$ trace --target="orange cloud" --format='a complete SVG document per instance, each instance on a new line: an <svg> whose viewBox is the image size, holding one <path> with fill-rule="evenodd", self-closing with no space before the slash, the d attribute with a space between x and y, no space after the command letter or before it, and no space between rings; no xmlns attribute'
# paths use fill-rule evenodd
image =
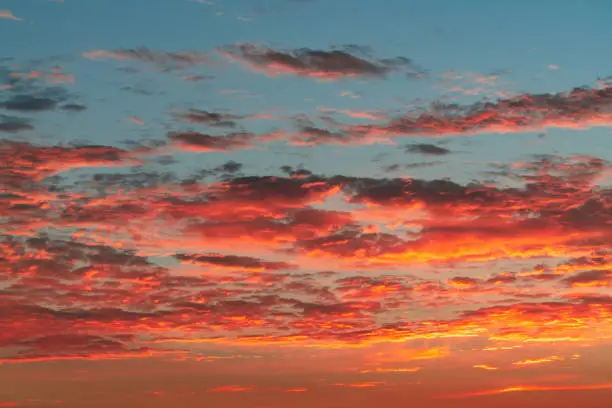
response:
<svg viewBox="0 0 612 408"><path fill-rule="evenodd" d="M444 358L450 356L450 350L446 347L435 347L437 348L423 349L398 349L388 353L382 352L375 355L372 359L375 361L380 363L385 362L402 362L424 360Z"/></svg>
<svg viewBox="0 0 612 408"><path fill-rule="evenodd" d="M484 369L482 370L493 371L498 370L498 368L496 367L491 366L482 364L478 364L480 365L473 365L473 368Z"/></svg>
<svg viewBox="0 0 612 408"><path fill-rule="evenodd" d="M612 389L612 383L603 383L601 384L566 385L558 386L539 386L535 385L513 386L497 389L488 390L469 393L454 394L436 397L433 398L437 399L464 398L494 395L507 393L520 392L547 391L561 391L584 390L599 390Z"/></svg>
<svg viewBox="0 0 612 408"><path fill-rule="evenodd" d="M554 355L549 357L534 359L529 359L513 362L512 364L516 366L527 366L540 364L553 362L556 361L563 361L564 359L565 358L558 356Z"/></svg>
<svg viewBox="0 0 612 408"><path fill-rule="evenodd" d="M371 388L379 386L385 384L384 382L360 382L356 383L336 383L332 384L332 385L340 387L357 388Z"/></svg>
<svg viewBox="0 0 612 408"><path fill-rule="evenodd" d="M233 385L227 385L225 386L220 386L213 388L208 391L213 392L242 392L251 391L254 389L251 387L244 387Z"/></svg>
<svg viewBox="0 0 612 408"><path fill-rule="evenodd" d="M359 372L363 374L376 373L414 373L420 371L420 367L398 368L385 368L380 367L370 370L362 370Z"/></svg>

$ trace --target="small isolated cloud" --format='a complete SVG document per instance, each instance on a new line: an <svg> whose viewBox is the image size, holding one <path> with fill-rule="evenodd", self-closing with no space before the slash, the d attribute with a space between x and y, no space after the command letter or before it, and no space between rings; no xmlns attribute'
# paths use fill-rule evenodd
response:
<svg viewBox="0 0 612 408"><path fill-rule="evenodd" d="M431 144L419 143L421 144L413 144L406 147L406 151L410 153L415 153L427 155L446 155L452 152L447 149Z"/></svg>
<svg viewBox="0 0 612 408"><path fill-rule="evenodd" d="M419 70L409 59L402 57L387 59L374 59L369 57L354 55L355 51L353 46L350 50L335 49L331 50L315 50L307 48L283 51L279 51L268 47L245 43L222 47L218 51L231 60L239 61L246 67L258 72L262 72L270 76L291 75L329 80L335 80L343 78L383 78L388 74L399 71L410 71Z"/></svg>
<svg viewBox="0 0 612 408"><path fill-rule="evenodd" d="M182 75L181 79L188 82L198 82L206 80L210 80L214 79L214 76L208 75L204 75L188 74L183 76Z"/></svg>
<svg viewBox="0 0 612 408"><path fill-rule="evenodd" d="M145 47L140 47L133 49L107 50L98 49L83 53L82 56L88 59L95 60L102 60L106 59L117 60L129 60L138 61L155 65L168 69L181 69L196 65L200 65L209 62L202 54L196 52L188 51L169 52L156 50L151 50Z"/></svg>
<svg viewBox="0 0 612 408"><path fill-rule="evenodd" d="M251 148L256 135L249 133L233 133L222 136L213 136L197 132L181 132L177 133L172 133L167 136L172 140L174 146L184 150L199 151L229 151L244 148Z"/></svg>
<svg viewBox="0 0 612 408"><path fill-rule="evenodd" d="M473 365L473 368L480 369L488 371L494 371L498 370L498 368L493 366L482 364L476 364L478 365Z"/></svg>
<svg viewBox="0 0 612 408"><path fill-rule="evenodd" d="M134 117L130 117L126 118L126 120L132 123L139 125L144 125L145 123L145 121L139 117L132 116Z"/></svg>
<svg viewBox="0 0 612 408"><path fill-rule="evenodd" d="M235 173L241 170L244 164L233 161L229 161L219 166L214 169L215 172L228 173Z"/></svg>
<svg viewBox="0 0 612 408"><path fill-rule="evenodd" d="M203 124L218 127L228 127L232 128L237 126L235 120L241 119L244 117L235 115L196 109L190 109L183 112L178 112L174 113L174 117L178 120L192 123Z"/></svg>
<svg viewBox="0 0 612 408"><path fill-rule="evenodd" d="M11 11L7 10L0 10L0 19L6 19L16 21L23 21L23 19L21 18L16 17Z"/></svg>
<svg viewBox="0 0 612 408"><path fill-rule="evenodd" d="M208 391L213 392L240 392L251 391L254 389L251 387L246 387L235 385L227 385L225 386L220 386L213 388Z"/></svg>
<svg viewBox="0 0 612 408"><path fill-rule="evenodd" d="M72 104L68 104L61 106L61 109L65 111L76 112L80 112L85 110L88 108L85 106L80 104L76 104L70 103Z"/></svg>

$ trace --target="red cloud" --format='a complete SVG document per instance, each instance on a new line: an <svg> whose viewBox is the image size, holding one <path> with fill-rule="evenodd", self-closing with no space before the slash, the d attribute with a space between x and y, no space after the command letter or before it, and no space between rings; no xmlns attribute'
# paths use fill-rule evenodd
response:
<svg viewBox="0 0 612 408"><path fill-rule="evenodd" d="M174 256L180 261L203 265L217 266L231 268L236 268L254 270L264 270L268 271L275 270L290 269L294 266L285 262L275 262L265 261L251 257L230 255L210 254L203 255L185 254L178 254Z"/></svg>
<svg viewBox="0 0 612 408"><path fill-rule="evenodd" d="M222 180L181 182L177 177L157 174L97 175L76 184L44 178L63 170L84 165L118 165L130 160L139 151L105 147L43 147L8 142L0 175L10 181L3 204L12 226L25 226L0 237L3 304L0 325L11 329L0 332L0 345L20 348L5 360L17 362L75 359L129 358L150 355L171 358L197 358L197 352L180 352L182 343L201 342L248 345L280 344L331 347L423 339L464 338L512 342L576 342L607 338L611 327L609 299L591 292L578 295L572 288L579 283L598 282L587 290L601 288L608 271L608 190L596 181L610 166L604 160L588 157L547 157L498 169L519 182L514 188L484 184L461 184L446 180L392 179L318 175L285 167L286 176L235 176L230 164ZM545 256L561 256L556 265L470 276L468 268L452 275L425 278L395 273L394 268L407 268L413 264L460 263ZM383 211L393 223L371 227L373 211ZM433 317L407 320L395 318L415 310L432 312ZM38 225L53 225L57 231L70 231L71 236L37 233ZM210 276L195 273L191 263L216 268ZM451 311L443 318L433 313L441 306ZM324 262L336 271L318 273ZM350 210L364 208L357 218ZM405 218L419 211L419 219ZM223 251L211 248L224 243ZM372 267L385 266L384 273Z"/></svg>
<svg viewBox="0 0 612 408"><path fill-rule="evenodd" d="M540 131L552 128L583 129L612 125L612 86L605 85L601 88L576 88L570 91L553 94L525 94L492 102L482 102L467 106L455 105L435 104L416 113L412 113L390 119L384 124L346 125L334 124L333 130L308 128L304 128L293 137L292 143L309 145L326 144L367 144L399 137L409 137L416 136L433 138L438 137L470 135L485 133L514 133Z"/></svg>
<svg viewBox="0 0 612 408"><path fill-rule="evenodd" d="M130 164L135 164L139 162L133 158L132 153L115 147L105 146L77 146L73 147L55 146L51 147L37 146L24 142L2 141L0 145L0 158L3 164L0 168L0 176L3 182L9 185L19 185L27 181L39 181L44 178L61 172L76 168L87 167L112 166L124 166Z"/></svg>

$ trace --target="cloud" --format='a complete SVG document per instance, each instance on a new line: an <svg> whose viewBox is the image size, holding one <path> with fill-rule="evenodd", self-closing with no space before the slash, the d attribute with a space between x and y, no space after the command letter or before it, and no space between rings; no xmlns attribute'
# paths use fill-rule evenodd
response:
<svg viewBox="0 0 612 408"><path fill-rule="evenodd" d="M271 262L251 257L230 255L212 254L203 255L187 254L178 254L174 257L183 262L187 262L201 265L216 266L241 269L258 270L271 271L295 268L292 265L285 262Z"/></svg>
<svg viewBox="0 0 612 408"><path fill-rule="evenodd" d="M241 392L252 391L254 387L246 387L235 385L227 385L223 386L220 386L213 388L208 391L212 392Z"/></svg>
<svg viewBox="0 0 612 408"><path fill-rule="evenodd" d="M33 181L38 181L64 171L80 167L121 166L130 163L136 163L130 152L112 146L76 146L72 147L60 146L38 146L25 142L14 142L5 140L0 142L0 157L2 161L0 168L0 178L8 185L19 185Z"/></svg>
<svg viewBox="0 0 612 408"><path fill-rule="evenodd" d="M0 132L9 133L16 133L33 130L34 128L27 119L16 117L4 115L0 115Z"/></svg>
<svg viewBox="0 0 612 408"><path fill-rule="evenodd" d="M383 120L387 118L386 114L381 111L368 111L356 110L338 109L334 109L323 107L319 107L318 109L325 113L332 114L338 113L352 118L372 120Z"/></svg>
<svg viewBox="0 0 612 408"><path fill-rule="evenodd" d="M530 359L522 360L511 363L516 366L527 366L543 364L558 361L563 361L564 359L565 358L555 355L551 355L553 356L543 357L544 358Z"/></svg>
<svg viewBox="0 0 612 408"><path fill-rule="evenodd" d="M366 382L344 383L335 383L331 385L338 387L358 388L371 388L386 384L383 382L375 382L371 381L373 382Z"/></svg>
<svg viewBox="0 0 612 408"><path fill-rule="evenodd" d="M16 21L23 21L23 19L16 17L11 11L7 10L0 10L0 19L6 19Z"/></svg>
<svg viewBox="0 0 612 408"><path fill-rule="evenodd" d="M566 284L572 287L607 287L612 286L612 270L592 270L590 271L580 272L568 277L563 280Z"/></svg>
<svg viewBox="0 0 612 408"><path fill-rule="evenodd" d="M378 373L414 373L419 372L421 368L420 367L398 368L386 368L378 367L378 368L371 370L362 370L359 372L363 374Z"/></svg>
<svg viewBox="0 0 612 408"><path fill-rule="evenodd" d="M171 207L153 196L145 208L143 196L123 197L120 209L141 208L142 217L157 211L159 220L190 221L179 224L183 230L208 242L232 242L240 239L275 245L291 245L293 250L311 257L332 257L353 262L400 264L452 262L485 262L499 258L526 258L564 254L568 256L581 256L596 245L602 248L609 234L605 228L607 214L591 181L604 171L607 165L591 158L576 158L568 162L549 158L536 164L522 164L516 167L525 173L512 175L527 182L523 188L504 188L474 183L463 185L447 180L425 180L402 178L377 179L337 176L325 178L306 172L301 175L290 173L290 177L233 177L227 172L225 181L205 187L208 196L181 196L173 198ZM365 206L359 211L364 221L356 222L349 212L315 210L310 207L334 195L352 206ZM368 226L368 218L377 212L384 213L388 220L400 220L400 224L383 232ZM80 214L90 214L90 220L99 219L113 210L115 204L110 199L107 205L79 207ZM207 170L191 180L189 185L202 194L198 181L223 169ZM412 211L422 211L421 219L401 220ZM408 234L401 230L407 223L419 229ZM138 214L129 210L129 218ZM126 200L133 200L128 207Z"/></svg>
<svg viewBox="0 0 612 408"><path fill-rule="evenodd" d="M0 104L0 108L3 108L7 110L30 112L46 111L55 109L58 101L50 98L42 97L37 97L29 95L17 95Z"/></svg>
<svg viewBox="0 0 612 408"><path fill-rule="evenodd" d="M235 121L244 118L241 116L194 109L190 109L184 112L178 112L174 114L174 117L179 120L192 123L203 124L218 127L226 127L233 128L237 125Z"/></svg>
<svg viewBox="0 0 612 408"><path fill-rule="evenodd" d="M519 385L502 388L466 393L454 394L435 397L437 399L463 398L494 395L507 393L522 392L549 391L560 391L583 390L605 390L612 389L612 383L603 383L601 384L584 384L562 385Z"/></svg>
<svg viewBox="0 0 612 408"><path fill-rule="evenodd" d="M322 347L351 343L360 344L418 339L478 337L507 341L586 341L605 335L612 303L594 299L578 298L563 302L522 303L465 311L455 318L377 323L376 318L414 306L421 293L424 300L453 295L443 286L405 276L350 278L332 283L322 274L295 273L279 275L280 265L244 256L186 255L187 260L222 266L247 265L226 275L204 276L181 276L142 257L129 252L100 245L87 245L74 241L59 241L49 238L30 238L25 240L0 240L6 262L5 269L14 282L3 289L4 299L0 304L7 313L0 313L0 323L16 329L0 333L0 345L26 348L3 362L30 362L69 359L109 359L172 355L181 350L180 344L193 340L250 344L320 342ZM376 363L436 359L448 356L450 351L443 346L372 355ZM274 336L252 336L239 332L236 337L219 337L222 332L255 327ZM142 347L143 333L158 340L146 344L169 343L161 349ZM170 341L164 337L180 328L186 335ZM363 299L339 299L360 289ZM41 259L28 259L27 253L36 253ZM461 297L477 296L462 289ZM178 349L168 348L172 343L179 343ZM470 309L474 303L467 298Z"/></svg>
<svg viewBox="0 0 612 408"><path fill-rule="evenodd" d="M142 118L133 116L131 117L127 117L126 120L132 123L139 125L145 125L145 121Z"/></svg>
<svg viewBox="0 0 612 408"><path fill-rule="evenodd" d="M411 135L436 136L487 133L509 133L541 130L554 127L576 129L610 125L612 116L612 87L605 87L601 89L591 88L576 88L568 92L545 94L526 94L493 102L483 102L465 106L452 105L448 106L436 105L428 112L413 117L406 116L393 119L385 126L377 127L363 127L363 131L393 135Z"/></svg>
<svg viewBox="0 0 612 408"><path fill-rule="evenodd" d="M60 107L61 109L65 111L76 112L80 112L86 110L87 108L86 106L79 104L69 103L71 104L66 104Z"/></svg>
<svg viewBox="0 0 612 408"><path fill-rule="evenodd" d="M26 73L11 73L11 77L26 79L40 79L44 80L47 84L61 84L68 83L72 84L76 81L74 76L58 72L45 73L43 72L34 70Z"/></svg>
<svg viewBox="0 0 612 408"><path fill-rule="evenodd" d="M476 286L480 283L479 280L469 277L455 277L448 280L447 279L447 284L454 287L461 288L471 288Z"/></svg>
<svg viewBox="0 0 612 408"><path fill-rule="evenodd" d="M283 390L283 392L292 393L296 393L307 392L308 390L308 388L302 387L298 387L294 388L290 388Z"/></svg>
<svg viewBox="0 0 612 408"><path fill-rule="evenodd" d="M320 129L315 132L297 133L293 138L292 143L313 145L322 144L369 144L379 142L387 142L399 137L416 137L434 138L452 136L465 136L486 133L513 133L542 131L551 128L584 129L595 127L606 127L612 125L612 86L605 84L598 88L576 88L568 92L540 94L524 94L509 98L495 101L483 101L469 105L447 104L437 102L408 114L393 117L381 124L344 125L334 122L329 129Z"/></svg>
<svg viewBox="0 0 612 408"><path fill-rule="evenodd" d="M197 82L214 79L216 77L209 75L203 75L189 74L181 77L182 80L189 82Z"/></svg>
<svg viewBox="0 0 612 408"><path fill-rule="evenodd" d="M122 61L125 60L131 60L151 64L168 69L183 69L189 67L208 63L208 58L199 53L190 51L168 52L148 49L143 47L132 49L108 50L99 49L86 52L81 55L85 58L94 60L109 59Z"/></svg>
<svg viewBox="0 0 612 408"><path fill-rule="evenodd" d="M228 161L214 169L215 172L229 173L232 174L238 172L243 168L243 164L233 161Z"/></svg>
<svg viewBox="0 0 612 408"><path fill-rule="evenodd" d="M256 135L249 133L232 133L222 136L213 136L206 134L195 132L179 132L175 133L169 133L168 138L173 142L173 146L180 149L199 152L222 151L230 151L238 149L252 148Z"/></svg>
<svg viewBox="0 0 612 408"><path fill-rule="evenodd" d="M0 332L0 345L27 348L28 352L13 355L15 361L27 362L68 359L136 358L165 350L180 352L188 342L260 346L271 344L325 347L457 338L526 344L598 341L610 335L610 300L599 292L611 259L608 203L612 194L599 180L611 167L605 160L586 156L537 156L528 161L494 168L513 181L512 187L487 183L461 183L445 179L383 178L317 174L299 167L273 165L276 175L244 175L245 169L235 162L215 163L187 178L149 166L146 153L158 150L134 142L130 150L109 146L43 146L7 141L0 144L0 177L5 190L0 197L0 212L5 215L6 232L0 238L1 267L0 326L15 330ZM378 363L444 356L432 349L380 355ZM84 166L118 168L91 170L76 177L53 177L63 171ZM450 265L457 271L452 274L419 273ZM526 261L520 264L500 263L501 259ZM184 351L181 356L188 358L198 353ZM504 266L489 270L492 261ZM51 225L54 233L40 233ZM400 318L414 312L412 319Z"/></svg>
<svg viewBox="0 0 612 408"><path fill-rule="evenodd" d="M482 369L482 370L491 371L495 371L499 369L496 367L491 366L482 364L477 364L479 365L474 365L473 368Z"/></svg>
<svg viewBox="0 0 612 408"><path fill-rule="evenodd" d="M302 77L316 78L324 80L335 80L343 78L382 78L393 72L417 69L410 60L403 57L399 57L392 59L371 59L364 56L357 56L348 51L342 50L314 50L306 48L286 51L278 51L267 47L244 43L217 49L221 54L232 60L238 61L248 68L273 76L290 74Z"/></svg>
<svg viewBox="0 0 612 408"><path fill-rule="evenodd" d="M418 143L420 144L413 144L406 147L406 151L412 153L416 153L426 155L445 155L451 153L451 151L445 148L430 144Z"/></svg>

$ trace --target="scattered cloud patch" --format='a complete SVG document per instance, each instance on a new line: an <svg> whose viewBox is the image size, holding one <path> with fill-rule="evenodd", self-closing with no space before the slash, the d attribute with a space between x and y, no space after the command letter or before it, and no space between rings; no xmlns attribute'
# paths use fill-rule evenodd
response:
<svg viewBox="0 0 612 408"><path fill-rule="evenodd" d="M7 10L0 10L0 19L6 19L16 21L23 21L23 19L21 18L16 17L11 11Z"/></svg>
<svg viewBox="0 0 612 408"><path fill-rule="evenodd" d="M355 55L348 51L337 49L327 51L323 50L315 50L306 48L293 50L281 51L258 45L244 43L220 48L219 52L231 60L238 61L248 68L264 73L270 76L287 75L293 75L324 80L335 80L343 78L383 78L390 73L405 70L412 70L416 69L411 60L401 57L386 59L371 59L367 57Z"/></svg>

